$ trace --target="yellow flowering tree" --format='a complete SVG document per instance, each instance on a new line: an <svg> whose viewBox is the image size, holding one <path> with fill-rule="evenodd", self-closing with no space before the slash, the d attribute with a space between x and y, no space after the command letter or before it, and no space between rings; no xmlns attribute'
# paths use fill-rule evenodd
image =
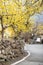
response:
<svg viewBox="0 0 43 65"><path fill-rule="evenodd" d="M4 32L2 34L2 38L3 36L8 38L9 37L15 37L13 36L17 35L17 33L21 31L25 32L29 32L31 29L32 22L29 22L29 18L36 13L41 13L39 12L43 11L43 1L41 0L36 0L38 1L34 0L0 0L0 32Z"/></svg>

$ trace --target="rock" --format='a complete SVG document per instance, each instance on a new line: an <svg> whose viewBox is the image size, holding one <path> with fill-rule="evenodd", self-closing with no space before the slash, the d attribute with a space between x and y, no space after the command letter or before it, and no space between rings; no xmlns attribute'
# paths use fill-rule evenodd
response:
<svg viewBox="0 0 43 65"><path fill-rule="evenodd" d="M8 46L5 50L5 54L8 54L10 52L11 48L11 46Z"/></svg>
<svg viewBox="0 0 43 65"><path fill-rule="evenodd" d="M5 50L3 48L2 50L2 54L5 54Z"/></svg>
<svg viewBox="0 0 43 65"><path fill-rule="evenodd" d="M16 44L11 44L12 49L13 48L16 48Z"/></svg>
<svg viewBox="0 0 43 65"><path fill-rule="evenodd" d="M2 49L2 45L0 45L0 51Z"/></svg>
<svg viewBox="0 0 43 65"><path fill-rule="evenodd" d="M3 54L0 54L0 58L3 58L4 57Z"/></svg>
<svg viewBox="0 0 43 65"><path fill-rule="evenodd" d="M0 53L1 55L1 51L0 49Z"/></svg>

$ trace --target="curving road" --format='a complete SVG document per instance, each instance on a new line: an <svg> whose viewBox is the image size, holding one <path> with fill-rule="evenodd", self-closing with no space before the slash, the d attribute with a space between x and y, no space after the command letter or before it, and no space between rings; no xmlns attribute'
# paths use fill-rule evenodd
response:
<svg viewBox="0 0 43 65"><path fill-rule="evenodd" d="M34 44L30 45L26 44L25 46L25 50L30 51L30 55L27 59L22 62L16 65L43 65L43 44Z"/></svg>

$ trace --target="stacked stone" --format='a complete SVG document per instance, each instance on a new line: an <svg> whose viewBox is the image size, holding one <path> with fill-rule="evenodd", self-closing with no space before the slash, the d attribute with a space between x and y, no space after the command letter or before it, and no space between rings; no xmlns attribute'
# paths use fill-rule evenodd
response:
<svg viewBox="0 0 43 65"><path fill-rule="evenodd" d="M5 59L3 60L7 59L5 60L10 59L15 59L17 57L21 56L23 53L24 45L23 41L19 40L14 41L16 40L6 40L2 43L1 41L0 43L0 60L1 60Z"/></svg>

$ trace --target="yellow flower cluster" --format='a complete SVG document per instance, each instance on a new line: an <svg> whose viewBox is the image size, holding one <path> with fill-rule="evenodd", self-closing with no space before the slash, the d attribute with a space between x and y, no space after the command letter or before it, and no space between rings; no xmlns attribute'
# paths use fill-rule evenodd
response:
<svg viewBox="0 0 43 65"><path fill-rule="evenodd" d="M36 0L38 1L34 0L27 0L27 4L28 2L27 7L28 13L30 16L36 13L39 13L43 11L43 4L42 0ZM29 1L30 1L30 2L29 3Z"/></svg>
<svg viewBox="0 0 43 65"><path fill-rule="evenodd" d="M8 37L6 38L10 37L11 38L12 36L13 38L15 34L13 28L11 26L7 28L4 30L5 34L4 32L4 37Z"/></svg>
<svg viewBox="0 0 43 65"><path fill-rule="evenodd" d="M7 36L8 34L11 38L14 34L12 33L15 33L16 35L16 33L21 31L26 32L28 32L30 30L29 26L30 28L31 24L29 24L29 17L36 12L38 12L42 10L42 7L41 9L40 5L42 1L43 0L39 0L39 1L35 3L35 0L30 0L32 1L28 0L0 0L0 16L3 16L2 20L3 18L2 22L3 20L3 25L4 27L8 26L10 26L6 28L4 32L6 33L3 35ZM0 31L2 29L1 24L0 22ZM13 25L13 27L11 26L9 25ZM13 29L14 26L14 31ZM39 7L40 7L40 8L39 9ZM28 22L28 23L27 24L27 22ZM9 34L9 33L10 33L11 34Z"/></svg>
<svg viewBox="0 0 43 65"><path fill-rule="evenodd" d="M39 34L43 34L43 24L39 24L37 28L37 32L35 33Z"/></svg>
<svg viewBox="0 0 43 65"><path fill-rule="evenodd" d="M8 26L10 27L5 28L4 32L4 36L8 36L6 37L10 36L11 38L14 34L15 33L16 35L17 30L19 33L21 29L23 32L28 31L25 29L27 29L25 25L26 19L27 21L28 14L26 14L27 10L26 11L26 6L23 6L22 2L17 0L1 0L0 3L0 15L4 17L2 18L3 20L3 25L4 27ZM13 25L14 26L14 30L13 31L13 27L9 25ZM1 26L1 22L0 25L0 31L2 27Z"/></svg>

